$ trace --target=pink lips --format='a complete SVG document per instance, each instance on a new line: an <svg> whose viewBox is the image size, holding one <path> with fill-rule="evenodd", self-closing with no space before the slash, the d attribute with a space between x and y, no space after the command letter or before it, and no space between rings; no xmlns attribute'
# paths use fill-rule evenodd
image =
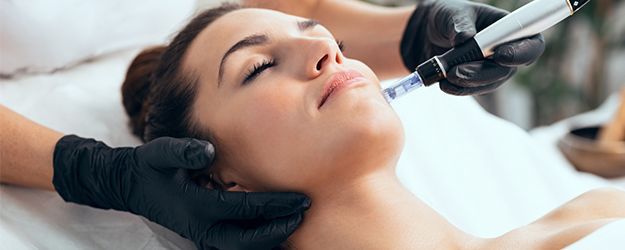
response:
<svg viewBox="0 0 625 250"><path fill-rule="evenodd" d="M340 90L345 88L363 78L363 75L356 71L352 70L348 71L345 71L334 73L330 78L324 85L323 92L320 103L318 108L321 108L329 98L340 91Z"/></svg>

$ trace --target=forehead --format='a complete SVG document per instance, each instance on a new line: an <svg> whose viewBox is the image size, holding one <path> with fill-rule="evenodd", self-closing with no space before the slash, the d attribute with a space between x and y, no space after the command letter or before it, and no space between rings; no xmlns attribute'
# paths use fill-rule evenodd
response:
<svg viewBox="0 0 625 250"><path fill-rule="evenodd" d="M207 80L212 81L216 80L219 63L222 57L229 48L240 40L252 34L271 34L278 30L282 30L289 25L293 25L297 21L297 17L288 15L280 12L270 10L249 8L245 8L231 12L219 18L205 28L194 40L188 50L183 61L183 68L199 73L200 78L203 82Z"/></svg>

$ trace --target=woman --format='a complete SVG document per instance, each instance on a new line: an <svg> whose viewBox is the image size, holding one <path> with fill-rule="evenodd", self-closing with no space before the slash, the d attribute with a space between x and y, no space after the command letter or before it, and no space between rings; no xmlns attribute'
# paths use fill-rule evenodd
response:
<svg viewBox="0 0 625 250"><path fill-rule="evenodd" d="M167 47L150 49L140 54L130 66L123 88L124 102L134 133L146 141L162 136L193 137L211 140L217 150L214 164L209 175L213 184L230 191L284 191L304 193L313 200L301 226L289 239L285 246L293 248L330 249L505 248L562 248L612 221L625 218L625 193L614 190L592 191L566 204L533 223L493 239L478 238L461 231L403 187L396 178L394 169L403 145L403 130L399 119L381 95L378 75L393 76L383 67L370 68L360 61L346 57L342 51L343 45L326 29L314 21L269 10L255 9L241 9L233 5L226 5L200 14Z"/></svg>

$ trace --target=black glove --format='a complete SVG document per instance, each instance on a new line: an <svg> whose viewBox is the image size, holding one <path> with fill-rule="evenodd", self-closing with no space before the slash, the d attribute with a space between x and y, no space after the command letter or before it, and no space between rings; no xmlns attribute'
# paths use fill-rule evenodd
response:
<svg viewBox="0 0 625 250"><path fill-rule="evenodd" d="M101 142L71 135L63 137L57 144L54 153L54 172L53 183L57 191L65 201L101 208L132 212L164 226L195 242L196 246L200 249L215 247L222 249L260 249L271 248L285 241L301 222L303 213L310 205L310 200L303 195L292 193L259 193L227 192L200 187L190 180L188 170L204 169L211 164L214 156L214 147L209 143L193 139L160 138L135 148L111 148Z"/></svg>
<svg viewBox="0 0 625 250"><path fill-rule="evenodd" d="M401 52L404 64L410 71L414 71L419 64L434 56L443 54L451 48L463 43L471 38L479 31L505 16L509 12L490 6L466 1L450 0L424 0L419 2L407 25L401 43ZM496 47L492 58L459 65L448 70L447 79L440 82L440 88L447 93L457 95L466 95L481 94L492 91L498 87L515 73L518 66L531 64L545 51L544 37L540 34L532 37L515 41Z"/></svg>

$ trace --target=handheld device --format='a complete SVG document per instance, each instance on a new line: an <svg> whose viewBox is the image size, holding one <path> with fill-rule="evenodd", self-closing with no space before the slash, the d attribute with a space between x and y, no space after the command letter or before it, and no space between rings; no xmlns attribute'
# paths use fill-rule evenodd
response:
<svg viewBox="0 0 625 250"><path fill-rule="evenodd" d="M414 72L382 90L384 96L388 103L422 86L429 86L447 77L447 71L453 67L463 63L482 60L492 55L496 46L522 38L535 35L551 27L572 15L590 1L588 0L534 0L502 18L476 34L473 38L462 44L453 48L441 55L432 58L419 65Z"/></svg>

